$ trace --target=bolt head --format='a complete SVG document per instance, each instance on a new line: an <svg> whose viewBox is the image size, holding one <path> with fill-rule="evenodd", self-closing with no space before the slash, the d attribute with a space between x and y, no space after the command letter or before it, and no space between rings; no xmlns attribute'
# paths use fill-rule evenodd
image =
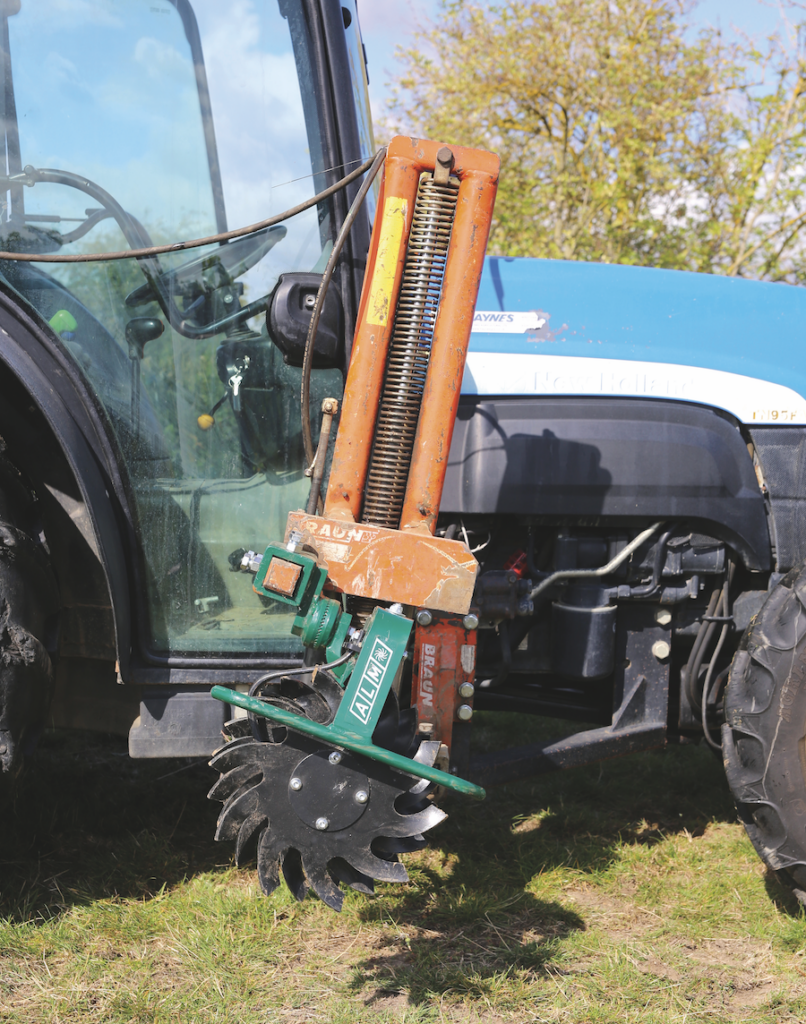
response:
<svg viewBox="0 0 806 1024"><path fill-rule="evenodd" d="M456 715L459 720L465 722L469 721L473 715L473 708L466 704L461 704L457 710Z"/></svg>
<svg viewBox="0 0 806 1024"><path fill-rule="evenodd" d="M369 795L367 791L362 789L363 790L358 790L355 794L355 799L357 803L362 804L367 803L369 799Z"/></svg>
<svg viewBox="0 0 806 1024"><path fill-rule="evenodd" d="M476 630L479 624L479 617L474 613L469 613L463 617L463 627L467 630Z"/></svg>
<svg viewBox="0 0 806 1024"><path fill-rule="evenodd" d="M329 828L329 819L325 817L318 817L315 822L315 826L317 830L324 831Z"/></svg>
<svg viewBox="0 0 806 1024"><path fill-rule="evenodd" d="M670 644L664 640L657 640L652 646L652 654L659 660L664 660L669 657L671 650Z"/></svg>
<svg viewBox="0 0 806 1024"><path fill-rule="evenodd" d="M659 625L666 626L670 624L672 620L672 612L667 608L662 607L657 609L654 616L655 620Z"/></svg>
<svg viewBox="0 0 806 1024"><path fill-rule="evenodd" d="M469 699L474 695L475 689L474 685L467 681L460 684L458 688L459 695L464 699Z"/></svg>
<svg viewBox="0 0 806 1024"><path fill-rule="evenodd" d="M332 751L328 758L330 764L335 765L340 764L343 754L339 751Z"/></svg>
<svg viewBox="0 0 806 1024"><path fill-rule="evenodd" d="M292 777L289 783L289 786L292 791L300 791L303 787L303 783L301 779L297 777Z"/></svg>
<svg viewBox="0 0 806 1024"><path fill-rule="evenodd" d="M424 627L429 625L432 623L433 619L432 613L426 609L419 609L416 614L416 620L417 624Z"/></svg>

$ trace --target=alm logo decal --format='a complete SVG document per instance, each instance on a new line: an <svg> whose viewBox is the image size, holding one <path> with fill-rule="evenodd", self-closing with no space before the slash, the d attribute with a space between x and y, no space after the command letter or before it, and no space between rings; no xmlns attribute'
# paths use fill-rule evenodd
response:
<svg viewBox="0 0 806 1024"><path fill-rule="evenodd" d="M385 676L391 662L392 649L376 637L368 661L364 669L356 692L350 706L350 713L365 725L369 722L378 694L382 687Z"/></svg>

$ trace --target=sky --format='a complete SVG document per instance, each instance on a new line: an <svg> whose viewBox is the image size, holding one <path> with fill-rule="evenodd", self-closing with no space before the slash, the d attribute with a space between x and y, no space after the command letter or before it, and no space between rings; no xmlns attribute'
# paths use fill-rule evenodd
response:
<svg viewBox="0 0 806 1024"><path fill-rule="evenodd" d="M395 59L395 47L411 45L411 29L417 20L424 21L436 6L434 0L358 0L358 10L362 33L367 50L370 79L370 97L375 117L383 111L388 92L387 83L400 69ZM777 0L701 0L690 16L692 22L696 25L719 27L728 37L734 30L761 39L780 28L783 24Z"/></svg>

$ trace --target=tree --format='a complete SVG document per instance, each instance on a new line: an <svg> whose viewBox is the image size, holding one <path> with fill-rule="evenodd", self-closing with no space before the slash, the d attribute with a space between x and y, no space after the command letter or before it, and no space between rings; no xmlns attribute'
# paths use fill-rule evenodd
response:
<svg viewBox="0 0 806 1024"><path fill-rule="evenodd" d="M689 269L796 282L806 281L806 250L799 239L806 209L802 196L806 163L803 62L779 38L770 39L764 53L749 44L727 45L714 30L694 34L685 19L692 6L684 0L519 0L487 8L468 0L442 0L434 23L417 31L418 47L399 52L406 69L394 87L389 126L427 137L497 151L503 161L490 252Z"/></svg>

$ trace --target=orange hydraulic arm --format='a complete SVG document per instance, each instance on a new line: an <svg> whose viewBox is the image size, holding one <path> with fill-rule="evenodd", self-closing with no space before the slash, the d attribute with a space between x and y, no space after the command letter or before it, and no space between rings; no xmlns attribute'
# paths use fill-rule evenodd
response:
<svg viewBox="0 0 806 1024"><path fill-rule="evenodd" d="M478 564L463 543L434 537L475 306L497 188L499 160L491 153L398 136L389 144L323 517L294 512L289 517L286 537L297 530L327 568L331 583L349 595L463 614L469 609Z"/></svg>

